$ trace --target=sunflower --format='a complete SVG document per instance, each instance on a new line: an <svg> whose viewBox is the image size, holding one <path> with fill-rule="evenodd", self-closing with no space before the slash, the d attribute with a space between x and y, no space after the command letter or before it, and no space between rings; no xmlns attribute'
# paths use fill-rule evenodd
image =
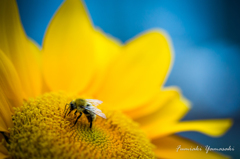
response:
<svg viewBox="0 0 240 159"><path fill-rule="evenodd" d="M164 88L163 84L167 77L172 64L173 52L170 39L164 31L158 30L151 30L137 36L126 43L122 44L112 37L104 35L100 30L93 27L83 4L78 0L66 0L55 14L49 25L44 38L42 49L26 36L22 27L16 3L14 0L1 0L0 5L0 89L0 129L1 135L0 158L133 158L201 158L217 159L226 157L215 152L195 151L176 151L178 146L193 148L201 145L174 134L183 131L197 131L215 137L223 135L233 123L230 119L191 121L179 121L190 110L190 103L181 94L180 90L175 87ZM97 99L104 102L99 108L106 114L107 119L98 117L90 130L89 125L85 117L80 118L76 126L72 127L76 117L73 113L64 119L63 114L65 105L75 98Z"/></svg>

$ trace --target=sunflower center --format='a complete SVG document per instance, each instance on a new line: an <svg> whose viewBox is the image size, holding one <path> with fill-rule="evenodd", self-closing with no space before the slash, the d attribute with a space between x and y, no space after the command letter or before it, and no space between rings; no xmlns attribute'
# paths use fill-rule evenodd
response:
<svg viewBox="0 0 240 159"><path fill-rule="evenodd" d="M153 146L142 131L141 131L136 123L119 112L109 111L100 107L100 109L106 114L107 118L106 120L98 116L93 123L92 129L89 128L89 123L86 116L82 115L75 126L73 126L77 116L72 113L65 118L64 117L64 111L65 105L71 101L75 97L68 96L63 93L48 93L35 99L31 99L23 104L20 108L15 109L15 114L13 117L14 127L10 129L10 144L7 145L10 155L14 158L85 158L83 159L92 158L154 158Z"/></svg>

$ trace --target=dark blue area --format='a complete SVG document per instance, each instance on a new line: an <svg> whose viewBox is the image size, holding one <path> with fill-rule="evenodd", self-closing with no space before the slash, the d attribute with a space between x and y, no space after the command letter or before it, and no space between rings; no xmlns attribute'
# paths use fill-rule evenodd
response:
<svg viewBox="0 0 240 159"><path fill-rule="evenodd" d="M18 5L22 23L23 23L24 28L27 35L33 39L41 46L42 44L42 40L44 36L45 31L53 15L63 1L64 0L49 0L51 1L45 0L37 0L31 1L33 0L17 0Z"/></svg>
<svg viewBox="0 0 240 159"><path fill-rule="evenodd" d="M115 37L124 42L144 31L154 28L161 28L167 31L172 39L175 52L175 60L173 68L165 85L170 86L174 85L180 87L184 96L192 102L192 109L183 120L218 118L231 118L235 119L235 124L226 135L221 138L211 138L198 133L190 132L180 134L206 145L213 147L227 147L231 145L235 147L235 152L224 152L236 158L240 158L238 154L240 140L238 136L240 133L240 48L240 9L239 11L240 1L235 0L181 0L129 0L84 0L87 6L95 26L100 28L106 33L110 34ZM35 40L41 46L45 30L51 18L56 10L62 2L62 0L37 0L33 1L29 0L17 0L23 25L28 36Z"/></svg>

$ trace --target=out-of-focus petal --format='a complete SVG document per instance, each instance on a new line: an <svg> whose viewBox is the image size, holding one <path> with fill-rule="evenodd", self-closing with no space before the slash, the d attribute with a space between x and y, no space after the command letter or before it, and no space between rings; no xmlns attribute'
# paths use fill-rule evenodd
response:
<svg viewBox="0 0 240 159"><path fill-rule="evenodd" d="M8 128L4 120L3 121L3 117L0 117L0 131L4 132L8 132ZM3 113L0 114L1 116L2 114Z"/></svg>
<svg viewBox="0 0 240 159"><path fill-rule="evenodd" d="M19 74L19 78L23 87L23 89L27 97L31 97L39 95L41 90L41 84L39 79L40 77L40 69L37 55L40 50L33 50L31 45L33 45L26 36L20 21L17 5L15 0L0 0L0 36L1 34L0 43L0 48L7 56L12 62L15 67L18 74Z"/></svg>
<svg viewBox="0 0 240 159"><path fill-rule="evenodd" d="M34 59L35 66L33 68L29 68L29 70L27 71L31 72L30 81L34 81L34 90L36 93L37 96L38 94L42 93L42 84L43 86L42 82L43 78L41 65L42 61L40 52L40 48L36 42L30 39L28 39L29 49L31 53L31 59ZM31 65L31 63L28 64Z"/></svg>
<svg viewBox="0 0 240 159"><path fill-rule="evenodd" d="M150 125L154 125L157 126L154 124L160 125L164 123L175 123L177 122L189 111L190 107L190 103L185 99L181 97L180 92L179 92L176 90L171 90L173 91L171 96L169 96L168 100L163 103L164 105L150 114L141 117L134 120L137 121L143 128L147 128L152 126Z"/></svg>
<svg viewBox="0 0 240 159"><path fill-rule="evenodd" d="M59 9L54 16L47 30L43 43L43 70L44 78L47 84L52 91L62 90L75 93L83 91L89 84L93 76L96 66L95 67L94 48L94 39L93 37L94 31L83 4L78 0L66 0Z"/></svg>
<svg viewBox="0 0 240 159"><path fill-rule="evenodd" d="M181 122L174 124L170 124L159 126L158 127L157 129L161 129L158 132L162 131L161 132L160 134L155 133L151 133L151 136L149 137L155 138L153 137L159 136L176 133L178 132L189 131L195 131L203 133L210 136L217 137L223 135L232 125L232 120L230 119L216 119L214 120L205 120L191 121L187 121ZM160 128L159 127L168 127L163 129ZM156 125L155 126L156 128Z"/></svg>
<svg viewBox="0 0 240 159"><path fill-rule="evenodd" d="M96 30L94 34L94 46L95 50L94 51L98 68L99 70L99 66L101 69L105 69L105 67L109 65L110 61L111 61L119 55L119 52L122 47L121 43L112 37L108 36L105 34L100 30Z"/></svg>
<svg viewBox="0 0 240 159"><path fill-rule="evenodd" d="M6 155L0 152L0 159L5 159L9 156L7 155Z"/></svg>
<svg viewBox="0 0 240 159"><path fill-rule="evenodd" d="M94 52L96 61L97 69L93 78L89 86L84 92L85 96L87 94L89 94L89 96L94 96L94 94L101 86L103 82L105 75L106 77L106 72L107 68L112 60L114 60L119 54L122 47L121 48L121 43L109 36L106 36L102 31L98 30L96 30L94 34L94 48L95 48Z"/></svg>
<svg viewBox="0 0 240 159"><path fill-rule="evenodd" d="M6 98L5 94L4 96L2 89L0 92L0 131L3 132L9 132L8 128L13 127L12 117L12 113L13 114L11 110L12 106L11 105Z"/></svg>
<svg viewBox="0 0 240 159"><path fill-rule="evenodd" d="M0 51L0 83L1 81L0 89L4 96L5 95L11 102L12 106L17 107L21 105L24 97L25 97L25 94L23 92L20 80L15 68L11 62L5 55L2 51L1 49Z"/></svg>
<svg viewBox="0 0 240 159"><path fill-rule="evenodd" d="M5 159L9 157L10 156L3 154L5 153L0 152L0 159ZM0 146L0 150L1 152L1 148Z"/></svg>
<svg viewBox="0 0 240 159"><path fill-rule="evenodd" d="M141 118L142 117L149 115L156 112L162 108L164 106L168 104L173 100L180 97L180 94L178 88L174 87L170 87L168 88L164 88L163 90L159 91L159 93L148 103L138 107L135 109L130 110L126 111L123 112L132 118L136 120Z"/></svg>
<svg viewBox="0 0 240 159"><path fill-rule="evenodd" d="M147 102L157 94L165 79L169 70L171 63L171 59L172 57L170 43L167 39L166 35L160 31L151 31L140 36L136 38L124 46L124 47L118 58L112 62L110 66L103 84L101 88L97 93L97 98L111 105L115 109L133 109L143 103Z"/></svg>
<svg viewBox="0 0 240 159"><path fill-rule="evenodd" d="M8 152L8 151L4 145L2 144L0 144L0 159L5 159L9 157ZM0 134L0 139L1 143L4 138L2 134Z"/></svg>
<svg viewBox="0 0 240 159"><path fill-rule="evenodd" d="M7 127L12 127L12 120L11 116L13 112L13 107L17 107L21 105L22 104L22 100L24 96L19 78L17 73L12 63L11 62L1 50L0 51L0 84L1 82L0 89L0 111L1 125L1 129L3 128L2 126ZM6 131L8 130L0 130L1 131ZM3 121L6 124L2 124Z"/></svg>
<svg viewBox="0 0 240 159"><path fill-rule="evenodd" d="M189 140L175 135L170 135L172 136L168 136L161 138L156 139L152 141L153 143L156 147L155 152L158 158L180 159L223 159L227 159L228 157L221 155L221 154L210 151L207 153L206 154L205 147L199 144L194 143L194 142ZM189 148L187 149L193 148L197 148L198 146L199 151L195 151L179 150L177 152L177 148L180 146L182 148ZM200 152L200 148L202 149Z"/></svg>
<svg viewBox="0 0 240 159"><path fill-rule="evenodd" d="M171 99L167 102L164 103L166 104L159 109L145 116L135 119L140 125L143 130L147 133L148 137L152 139L183 131L196 131L212 136L218 136L222 135L231 127L232 123L233 122L229 119L206 120L192 121L178 121L186 114L190 108L190 104L187 100L180 96L180 94L176 90L175 94L172 99Z"/></svg>

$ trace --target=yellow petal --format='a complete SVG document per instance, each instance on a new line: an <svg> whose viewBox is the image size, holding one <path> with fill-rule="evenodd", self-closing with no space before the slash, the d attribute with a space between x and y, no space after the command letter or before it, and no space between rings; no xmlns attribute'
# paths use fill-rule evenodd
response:
<svg viewBox="0 0 240 159"><path fill-rule="evenodd" d="M53 18L49 26L44 39L43 44L43 69L44 77L48 86L53 91L63 90L71 92L81 92L89 83L93 75L95 67L94 50L94 43L93 34L94 32L87 14L82 3L78 0L66 0L57 12Z"/></svg>
<svg viewBox="0 0 240 159"><path fill-rule="evenodd" d="M30 72L29 80L31 81L34 88L33 90L35 95L33 96L36 96L42 93L42 79L43 81L41 65L42 61L41 60L40 47L33 40L29 39L28 40L29 52L30 50L31 54L27 54L32 57L28 57L28 67L33 65L33 67L28 68L28 72ZM29 62L30 60L34 60L31 62ZM34 62L34 65L33 63Z"/></svg>
<svg viewBox="0 0 240 159"><path fill-rule="evenodd" d="M141 126L146 129L152 127L154 124L154 126L165 123L175 123L179 121L189 110L190 109L190 105L188 101L185 99L181 97L180 92L176 89L168 89L170 90L169 95L167 99L160 108L156 110L150 114L143 116L134 120L139 123L140 123Z"/></svg>
<svg viewBox="0 0 240 159"><path fill-rule="evenodd" d="M8 158L8 155L6 155L0 152L0 159L4 159Z"/></svg>
<svg viewBox="0 0 240 159"><path fill-rule="evenodd" d="M12 127L12 120L11 116L13 112L13 108L11 107L17 107L21 105L22 104L22 100L24 96L19 78L15 69L11 62L1 50L0 51L0 83L1 81L0 90L0 118L1 125L0 123L1 130L0 131L8 131L6 130L2 130L2 129L6 129L6 127Z"/></svg>
<svg viewBox="0 0 240 159"><path fill-rule="evenodd" d="M168 136L161 138L156 139L152 141L156 146L155 152L158 158L180 159L227 159L228 157L212 151L208 151L208 153L206 153L205 148L205 146L195 143L194 142L189 140L175 135L170 135L172 136ZM179 149L177 153L177 147L186 148L190 149L191 148L195 148L195 151L180 150ZM196 151L197 147L199 151ZM202 149L200 152L200 148Z"/></svg>
<svg viewBox="0 0 240 159"><path fill-rule="evenodd" d="M117 59L113 61L109 68L107 76L101 88L97 93L97 99L99 99L106 103L110 104L114 109L133 109L140 105L140 104L145 103L155 96L158 92L166 77L170 67L172 55L171 54L170 42L168 41L166 36L163 32L159 31L152 31L147 33L143 34L130 42L124 47L121 53Z"/></svg>
<svg viewBox="0 0 240 159"><path fill-rule="evenodd" d="M135 121L139 123L142 129L147 133L148 137L153 139L175 133L185 131L196 131L212 136L218 136L222 135L231 127L232 123L233 122L229 119L206 120L192 121L187 121L179 122L180 119L187 113L190 108L189 103L187 100L180 96L180 95L181 94L176 91L175 90L175 94L171 100L171 98L159 109L145 116L135 119Z"/></svg>
<svg viewBox="0 0 240 159"><path fill-rule="evenodd" d="M20 80L16 71L15 68L11 62L2 51L1 49L0 52L0 79L1 83L0 88L1 92L3 92L2 94L6 96L7 98L11 100L12 106L18 107L19 106L22 104L22 100L24 97L24 96Z"/></svg>
<svg viewBox="0 0 240 159"><path fill-rule="evenodd" d="M176 98L179 98L180 96L180 94L178 88L174 87L170 87L168 88L164 88L160 91L159 92L149 103L143 105L138 107L138 108L126 111L123 112L128 115L130 117L135 120L141 119L142 117L150 115L150 116L154 113L161 109L164 105L169 104L169 102L170 102Z"/></svg>
<svg viewBox="0 0 240 159"><path fill-rule="evenodd" d="M4 145L2 144L0 144L0 159L6 159L8 156L9 158L8 151ZM4 139L5 138L1 135L3 134L0 134L0 140L1 142L3 138Z"/></svg>
<svg viewBox="0 0 240 159"><path fill-rule="evenodd" d="M84 92L85 96L87 94L90 96L94 96L94 93L99 89L103 82L104 78L106 75L106 69L109 65L111 61L115 59L119 54L121 49L121 44L115 39L109 36L107 36L102 32L100 30L96 30L94 34L94 46L95 50L94 50L97 68L95 75L89 86Z"/></svg>
<svg viewBox="0 0 240 159"><path fill-rule="evenodd" d="M7 100L2 91L0 93L0 131L3 132L9 132L8 128L13 127L12 117L12 113L13 114L11 110L12 106Z"/></svg>
<svg viewBox="0 0 240 159"><path fill-rule="evenodd" d="M8 127L5 122L2 116L0 118L0 131L4 132L8 132ZM1 116L3 114L1 113L0 113Z"/></svg>
<svg viewBox="0 0 240 159"><path fill-rule="evenodd" d="M37 62L37 58L36 55L38 54L31 49L32 45L27 38L24 31L20 21L18 10L15 0L0 0L0 36L1 34L0 43L0 48L7 56L11 60L15 67L19 75L20 80L23 86L25 92L28 97L35 96L40 94L40 84L38 79L40 76L39 66Z"/></svg>
<svg viewBox="0 0 240 159"><path fill-rule="evenodd" d="M223 135L232 125L232 120L230 119L217 119L213 120L205 120L191 121L187 121L181 122L174 124L163 124L160 126L165 128L157 128L161 133L157 134L157 132L151 135L152 138L159 136L176 133L178 132L189 131L195 131L200 132L213 137L217 137ZM156 125L154 126L156 127Z"/></svg>
<svg viewBox="0 0 240 159"><path fill-rule="evenodd" d="M1 149L2 145L0 145L0 159L5 159L9 157L9 155L5 155L5 154L1 152ZM6 148L5 147L5 149L6 149Z"/></svg>
<svg viewBox="0 0 240 159"><path fill-rule="evenodd" d="M108 35L106 35L100 30L96 30L94 33L94 42L95 48L94 52L96 57L96 61L99 69L99 67L103 69L104 68L109 65L109 62L113 60L118 55L122 45L121 44L121 43L112 37Z"/></svg>

